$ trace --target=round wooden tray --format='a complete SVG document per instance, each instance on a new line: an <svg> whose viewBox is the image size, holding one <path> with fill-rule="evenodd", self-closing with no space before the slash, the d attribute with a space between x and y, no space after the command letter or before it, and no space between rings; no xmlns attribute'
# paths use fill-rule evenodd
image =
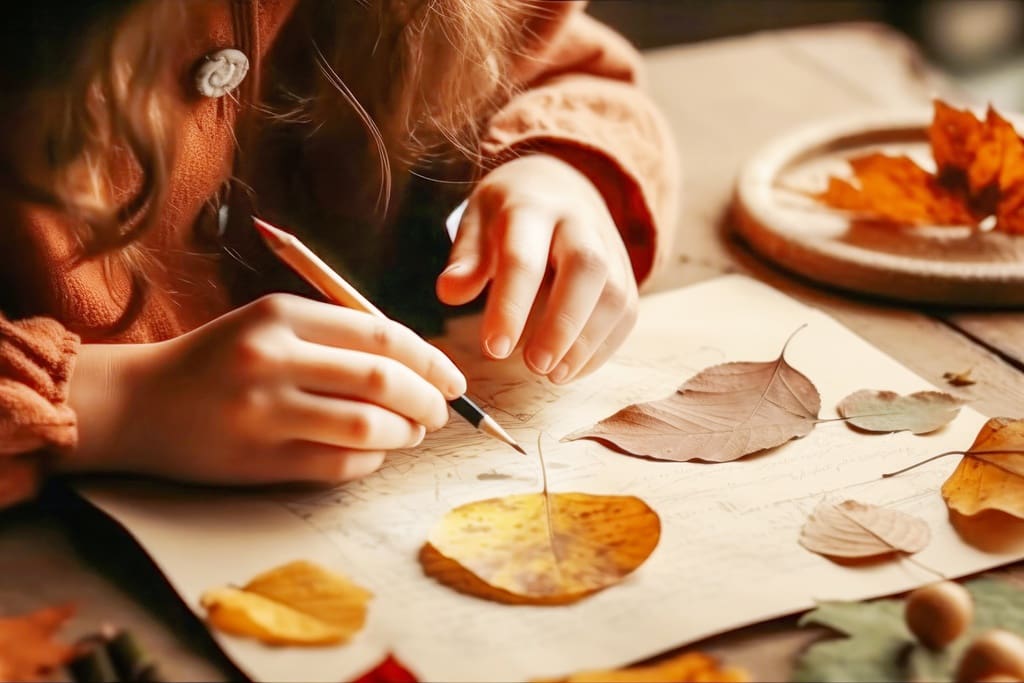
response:
<svg viewBox="0 0 1024 683"><path fill-rule="evenodd" d="M930 227L896 228L856 222L847 214L824 207L804 194L824 189L828 176L850 177L846 158L870 151L908 155L924 168L935 170L925 131L932 118L931 108L905 112L865 114L824 122L792 131L761 150L740 172L735 205L736 227L749 244L766 259L814 281L860 293L910 302L975 307L1018 307L1024 305L1024 238L963 227ZM1024 130L1018 117L1012 120L1018 131Z"/></svg>

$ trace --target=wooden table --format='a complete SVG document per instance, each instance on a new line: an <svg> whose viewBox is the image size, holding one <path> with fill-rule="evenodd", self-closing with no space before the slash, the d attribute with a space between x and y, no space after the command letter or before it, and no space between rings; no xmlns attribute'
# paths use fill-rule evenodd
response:
<svg viewBox="0 0 1024 683"><path fill-rule="evenodd" d="M807 303L819 307L935 385L943 386L943 372L971 369L977 385L959 391L984 415L1024 416L1024 314L911 309L823 291L762 264L731 236L728 213L737 168L764 142L800 123L853 110L918 105L937 94L950 94L949 85L924 65L911 45L885 29L867 24L756 35L657 51L648 56L648 86L673 125L685 166L684 189L676 252L669 267L652 281L652 290L673 288L729 272L746 272ZM0 612L25 611L63 600L75 600L81 609L68 630L70 637L93 630L105 620L132 628L174 680L210 680L239 677L140 552L125 536L60 496L51 496L40 503L0 516ZM697 646L750 669L758 680L787 680L793 655L821 632L796 629L794 619L783 619L708 640Z"/></svg>

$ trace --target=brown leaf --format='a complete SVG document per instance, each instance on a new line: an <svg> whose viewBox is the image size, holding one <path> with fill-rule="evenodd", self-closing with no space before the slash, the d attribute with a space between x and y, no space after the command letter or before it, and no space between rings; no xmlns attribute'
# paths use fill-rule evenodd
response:
<svg viewBox="0 0 1024 683"><path fill-rule="evenodd" d="M961 372L946 372L943 374L943 378L949 385L956 387L965 387L974 385L977 382L971 377L972 369L969 369Z"/></svg>
<svg viewBox="0 0 1024 683"><path fill-rule="evenodd" d="M992 418L984 425L957 467L942 487L942 494L949 508L970 517L986 510L997 510L1024 519L1024 420L1015 420L1008 418Z"/></svg>
<svg viewBox="0 0 1024 683"><path fill-rule="evenodd" d="M855 427L872 432L886 432L909 431L915 434L926 434L945 426L957 416L963 404L961 400L947 393L935 391L923 391L904 396L890 391L861 390L844 398L837 407L839 414Z"/></svg>
<svg viewBox="0 0 1024 683"><path fill-rule="evenodd" d="M75 652L73 647L54 640L54 635L73 614L75 610L71 604L43 609L29 614L10 617L0 617L0 681L34 681L41 680L70 660Z"/></svg>
<svg viewBox="0 0 1024 683"><path fill-rule="evenodd" d="M816 507L801 530L799 543L808 550L828 557L845 558L869 558L899 552L911 554L919 552L925 548L930 540L930 530L925 520L894 510L848 500L838 504L823 502Z"/></svg>
<svg viewBox="0 0 1024 683"><path fill-rule="evenodd" d="M373 595L344 577L309 562L297 561L276 568L258 576L242 588L225 587L208 591L201 598L202 605L208 610L208 622L224 632L253 637L271 644L310 645L338 644L346 641L364 626L368 602Z"/></svg>
<svg viewBox="0 0 1024 683"><path fill-rule="evenodd" d="M641 565L656 547L661 533L659 516L640 499L630 496L602 496L577 493L550 493L550 511L545 507L543 494L535 493L488 499L463 505L450 511L431 533L419 556L425 573L460 592L503 603L548 605L571 603L618 582Z"/></svg>
<svg viewBox="0 0 1024 683"><path fill-rule="evenodd" d="M820 395L811 381L785 361L785 346L778 358L767 362L735 362L709 367L688 380L672 395L662 400L629 406L589 428L569 435L562 440L591 439L608 444L627 454L673 461L703 460L709 462L727 462L808 435L816 425L820 408Z"/></svg>
<svg viewBox="0 0 1024 683"><path fill-rule="evenodd" d="M555 679L537 683L662 683L666 682L679 683L745 683L751 680L750 675L741 668L721 665L715 658L700 652L688 652L653 664L613 670L599 670L576 673L565 678Z"/></svg>

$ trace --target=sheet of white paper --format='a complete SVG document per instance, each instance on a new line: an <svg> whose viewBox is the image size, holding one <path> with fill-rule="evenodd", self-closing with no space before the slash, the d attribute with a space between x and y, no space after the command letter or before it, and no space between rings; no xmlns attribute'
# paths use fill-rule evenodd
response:
<svg viewBox="0 0 1024 683"><path fill-rule="evenodd" d="M89 485L84 494L134 533L190 607L202 614L198 597L209 587L241 582L286 560L309 559L342 571L375 592L367 627L348 645L324 649L270 648L249 640L215 634L225 651L244 670L258 680L340 681L362 674L392 651L423 680L519 680L622 665L721 631L808 608L821 599L861 599L906 590L935 577L906 560L849 569L806 551L796 543L800 527L817 502L850 498L896 508L928 519L934 535L930 546L916 557L921 564L952 577L977 572L1024 556L1024 545L982 551L965 544L951 526L938 489L959 458L945 458L898 477L882 480L878 476L942 451L967 448L985 419L967 408L949 427L931 436L857 434L840 422L820 424L809 436L767 453L724 464L653 462L617 454L591 441L560 443L558 438L591 424L631 402L662 398L698 369L725 361L774 359L792 331L807 325L793 340L786 358L815 382L822 395L824 418L845 395L865 387L909 392L929 387L924 381L823 314L743 277L729 277L644 299L637 329L616 359L594 375L564 389L527 377L520 364L479 361L475 320L456 321L445 345L471 377L472 393L531 450L541 434L552 490L637 495L662 516L662 541L648 562L621 584L571 606L537 607L493 604L453 592L422 574L416 555L433 525L451 508L473 500L539 490L538 463L481 436L457 420L412 452L392 455L382 470L361 482L327 490L249 494L138 485Z"/></svg>

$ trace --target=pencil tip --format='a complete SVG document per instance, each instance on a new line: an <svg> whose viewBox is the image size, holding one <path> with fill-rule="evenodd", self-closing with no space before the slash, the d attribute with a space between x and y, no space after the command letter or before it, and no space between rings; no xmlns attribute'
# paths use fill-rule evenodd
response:
<svg viewBox="0 0 1024 683"><path fill-rule="evenodd" d="M525 450L522 446L517 443L513 443L512 445L511 443L512 449L513 448L520 453L525 456L527 454Z"/></svg>
<svg viewBox="0 0 1024 683"><path fill-rule="evenodd" d="M284 244L284 238L289 234L284 231L255 216L252 216L253 224L265 240L269 242L272 246L279 246Z"/></svg>

